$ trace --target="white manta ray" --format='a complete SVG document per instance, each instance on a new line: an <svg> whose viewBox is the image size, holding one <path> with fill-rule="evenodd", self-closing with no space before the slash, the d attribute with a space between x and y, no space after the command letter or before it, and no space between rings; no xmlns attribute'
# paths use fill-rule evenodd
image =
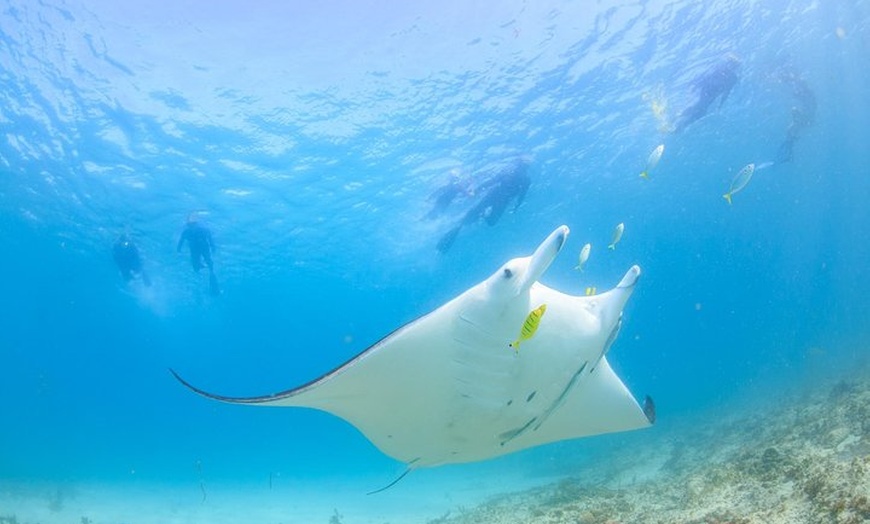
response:
<svg viewBox="0 0 870 524"><path fill-rule="evenodd" d="M386 454L413 467L477 461L555 441L646 427L654 422L654 408L648 396L643 409L608 364L606 356L618 333L623 309L641 272L637 266L632 267L613 290L594 296L571 296L537 282L565 244L569 229L563 225L550 234L531 256L510 260L486 280L428 314L401 327L343 365L307 384L268 396L237 398L215 395L196 388L172 372L185 386L206 397L230 403L320 409L347 420ZM547 307L532 338L523 341L517 353L508 345L517 338L530 312L544 303Z"/></svg>

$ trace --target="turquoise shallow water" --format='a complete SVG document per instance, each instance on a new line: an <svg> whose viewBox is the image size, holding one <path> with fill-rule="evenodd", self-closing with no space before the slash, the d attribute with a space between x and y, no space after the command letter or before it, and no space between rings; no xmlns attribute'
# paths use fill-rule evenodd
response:
<svg viewBox="0 0 870 524"><path fill-rule="evenodd" d="M121 509L106 522L149 522L123 511L125 489L180 489L198 507L201 482L214 492L242 485L253 499L233 499L226 512L244 512L272 477L274 489L297 489L323 522L333 515L335 492L355 496L389 482L404 469L340 419L309 410L259 409L208 402L179 387L166 370L172 367L206 389L233 395L264 394L307 382L352 357L397 327L426 313L482 280L510 258L529 254L556 225L570 225L571 237L542 282L571 294L611 288L634 263L644 274L626 310L624 327L608 358L635 396L653 395L660 420L648 438L675 429L675 421L717 412L753 395L764 397L815 374L829 376L865 358L870 321L867 311L870 214L867 51L870 8L865 2L658 2L443 4L357 6L327 1L316 6L161 3L129 5L106 2L3 2L0 6L0 227L4 242L0 265L0 479L7 494L28 493L0 511L44 521L71 517L49 508L56 493L101 491ZM619 445L644 446L640 433L553 444L483 463L414 472L378 502L360 501L358 508L378 507L398 521L430 517L484 495L578 473L599 452ZM451 249L440 255L435 246L481 195L460 196L435 220L427 220L432 195L456 172L473 186L516 155L529 159L529 192L492 227L482 221L464 226ZM175 247L186 218L193 211L213 230L221 297L210 296L206 274L197 275ZM731 53L740 60L739 79L727 98L677 134L669 130L695 101L700 79ZM153 285L125 284L112 261L112 244L124 230L136 241ZM740 169L753 162L758 169L729 206L722 197ZM658 144L666 146L648 181L638 176ZM584 273L573 270L584 243L594 246ZM626 232L615 251L604 249L620 221ZM310 512L281 507L284 520L302 522ZM795 149L786 163L777 154L791 134ZM811 90L812 106L795 89L798 84Z"/></svg>

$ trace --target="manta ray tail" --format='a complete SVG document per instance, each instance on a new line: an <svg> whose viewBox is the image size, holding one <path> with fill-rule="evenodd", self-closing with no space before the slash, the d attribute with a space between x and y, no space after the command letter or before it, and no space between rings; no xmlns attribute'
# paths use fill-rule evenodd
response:
<svg viewBox="0 0 870 524"><path fill-rule="evenodd" d="M409 465L402 474L401 474L394 480L385 486L383 487L367 493L367 495L371 495L379 493L385 491L395 485L414 469L412 465Z"/></svg>

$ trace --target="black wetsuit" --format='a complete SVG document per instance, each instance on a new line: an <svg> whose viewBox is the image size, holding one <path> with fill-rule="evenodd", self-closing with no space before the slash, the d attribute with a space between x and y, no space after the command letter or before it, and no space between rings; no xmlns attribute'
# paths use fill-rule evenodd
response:
<svg viewBox="0 0 870 524"><path fill-rule="evenodd" d="M803 78L796 73L787 70L780 75L780 81L787 84L791 89L795 104L791 107L791 120L787 129L785 138L778 148L776 160L779 163L791 162L793 153L795 143L805 128L809 127L814 122L817 105L815 94Z"/></svg>
<svg viewBox="0 0 870 524"><path fill-rule="evenodd" d="M480 201L466 213L459 223L439 240L437 247L438 251L443 253L450 249L462 227L484 219L488 225L493 226L498 222L506 210L510 202L515 199L514 209L518 208L522 203L530 185L530 178L527 172L528 168L528 163L522 160L516 160L478 188L476 192L485 192Z"/></svg>
<svg viewBox="0 0 870 524"><path fill-rule="evenodd" d="M190 250L190 258L193 269L197 271L204 267L208 267L210 272L213 272L213 262L211 256L213 245L212 236L210 230L196 222L189 222L180 237L177 247L177 252L181 251L184 243L187 242Z"/></svg>
<svg viewBox="0 0 870 524"><path fill-rule="evenodd" d="M695 79L692 84L697 92L697 98L695 102L680 113L674 131L678 133L694 122L705 116L713 102L718 98L720 108L739 79L738 72L741 63L734 57L724 60Z"/></svg>
<svg viewBox="0 0 870 524"><path fill-rule="evenodd" d="M144 285L150 285L150 282L145 272L139 251L135 244L131 241L127 235L122 235L115 243L113 247L113 258L122 276L126 282L133 280L137 275L141 275Z"/></svg>
<svg viewBox="0 0 870 524"><path fill-rule="evenodd" d="M198 272L202 267L208 267L209 271L209 283L210 293L214 296L220 295L221 291L213 266L212 253L214 246L210 230L197 222L188 222L185 229L182 233L177 246L177 251L180 252L185 241L187 242L190 250L190 259L193 269Z"/></svg>

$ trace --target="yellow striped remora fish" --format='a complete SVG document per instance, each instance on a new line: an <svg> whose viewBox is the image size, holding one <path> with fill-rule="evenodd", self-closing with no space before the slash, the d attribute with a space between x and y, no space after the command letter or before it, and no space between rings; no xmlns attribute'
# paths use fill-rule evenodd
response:
<svg viewBox="0 0 870 524"><path fill-rule="evenodd" d="M519 347L521 342L531 339L536 332L547 307L546 304L542 304L542 305L530 312L525 320L521 329L519 337L509 345L518 353Z"/></svg>

